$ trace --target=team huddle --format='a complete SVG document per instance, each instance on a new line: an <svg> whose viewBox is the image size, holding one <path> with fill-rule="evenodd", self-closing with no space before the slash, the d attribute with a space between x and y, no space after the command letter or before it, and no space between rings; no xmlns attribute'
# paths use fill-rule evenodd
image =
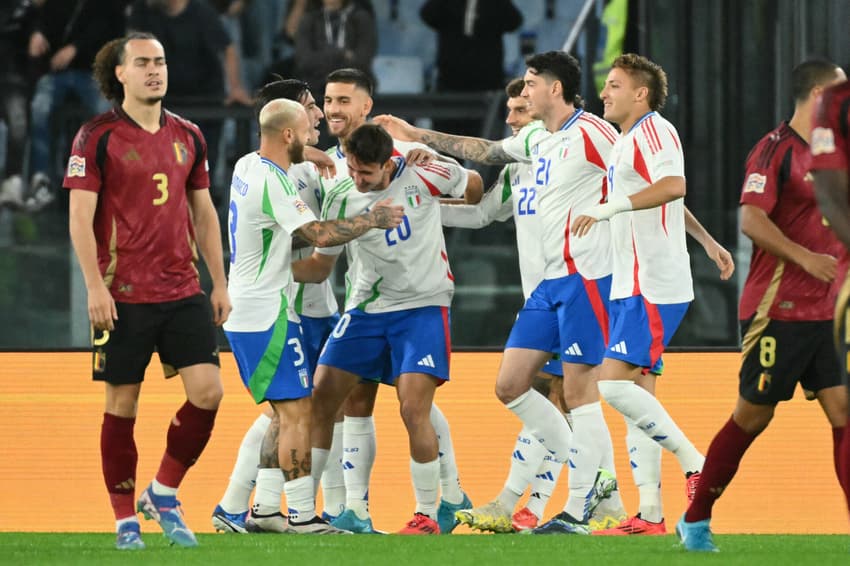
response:
<svg viewBox="0 0 850 566"><path fill-rule="evenodd" d="M846 125L846 107L817 127L808 151L811 112L824 89L845 79L842 70L826 62L807 62L794 69L796 116L750 155L742 199L742 227L758 246L740 307L745 349L739 403L704 457L655 398L655 381L663 372L662 355L694 298L686 233L698 240L725 280L733 274L733 260L685 207L684 157L677 129L659 114L667 95L667 77L659 65L632 53L615 59L602 91L603 117L582 109L579 63L563 51L528 56L525 75L506 86L510 138L493 141L421 129L388 114L372 117L372 82L355 68L329 73L322 109L301 80L281 79L263 86L255 101L261 144L234 165L227 225L230 265L226 279L217 218L209 197L205 139L195 125L161 108L168 73L162 46L149 34L133 34L103 46L95 64L95 78L115 108L83 125L75 140L64 184L71 192L71 236L88 289L94 353L93 377L107 385L101 444L104 478L115 515L118 549L144 549L137 512L156 521L173 544L196 547L198 541L183 520L176 489L209 440L222 392L214 327L222 324L247 392L266 408L244 435L227 489L212 514L215 530L237 533L374 534L368 498L375 448L374 403L380 385L394 387L408 439L415 508L399 534L450 534L460 523L480 531L580 535L665 535L660 486L662 449L672 452L680 466L689 507L675 529L687 550L716 551L710 528L711 506L732 478L748 445L767 426L777 402L791 398L798 381L822 406L833 428L837 477L850 499L846 374L832 345L832 319L840 278L835 259L850 242L845 149ZM434 401L437 388L450 382L450 307L455 284L442 226L477 228L514 218L524 302L507 339L495 387L497 398L522 421L505 486L490 503L474 507L460 483L448 422ZM141 383L155 349L168 376L181 374L188 398L169 428L165 453L156 477L136 501L133 429ZM623 506L602 398L624 416L632 475L640 496L638 513L629 517ZM544 521L545 506L565 465L570 491L561 511ZM485 192L481 177L454 159L504 165L495 186ZM838 238L821 221L808 171L817 167L818 197L837 201L830 219ZM345 301L341 313L327 277L345 252ZM202 293L194 266L198 245L214 282L209 299ZM339 144L325 152L315 149L322 118ZM527 489L532 493L525 508L515 509ZM795 342L804 324L807 342ZM324 509L315 508L320 486Z"/></svg>

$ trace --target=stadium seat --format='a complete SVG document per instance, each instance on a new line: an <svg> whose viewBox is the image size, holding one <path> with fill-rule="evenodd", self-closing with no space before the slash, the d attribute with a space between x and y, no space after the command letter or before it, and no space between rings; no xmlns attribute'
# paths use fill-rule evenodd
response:
<svg viewBox="0 0 850 566"><path fill-rule="evenodd" d="M376 92L380 94L414 94L424 92L424 63L419 57L411 56L387 55L379 55L374 58L372 68L377 81Z"/></svg>

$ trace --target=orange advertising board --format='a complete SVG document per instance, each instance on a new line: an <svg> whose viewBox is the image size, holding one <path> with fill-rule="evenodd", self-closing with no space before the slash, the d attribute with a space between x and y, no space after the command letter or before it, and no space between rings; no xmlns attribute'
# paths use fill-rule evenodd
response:
<svg viewBox="0 0 850 566"><path fill-rule="evenodd" d="M90 381L90 355L85 353L0 353L0 531L112 531L114 524L100 470L99 439L103 408L103 385ZM771 427L754 443L743 462L737 477L716 505L712 528L719 533L847 533L847 511L833 470L831 429L816 403L804 401L801 394L781 406ZM487 502L502 489L520 422L496 400L493 389L500 353L455 353L452 360L452 381L438 390L437 401L450 423L462 484L476 505ZM739 353L684 353L665 355L665 373L658 384L658 395L672 416L699 449L705 451L714 434L730 416L736 398ZM179 493L189 526L198 532L211 532L210 516L224 490L243 434L260 410L244 391L231 354L221 355L225 395L210 443L196 466L189 473ZM414 503L406 436L393 390L381 390L376 408L377 452L370 493L372 516L377 529L396 531L413 515ZM152 363L145 378L135 431L139 454L138 485L146 485L155 473L165 445L165 433L172 415L184 401L180 379L164 380L157 363ZM629 472L623 418L603 403L613 440L622 495L629 513L636 513L637 493ZM674 456L664 453L662 485L668 532L685 508L684 478ZM546 511L550 516L560 511L568 492L564 473ZM32 509L51 509L46 513L32 513ZM794 521L780 521L778 517L793 517Z"/></svg>

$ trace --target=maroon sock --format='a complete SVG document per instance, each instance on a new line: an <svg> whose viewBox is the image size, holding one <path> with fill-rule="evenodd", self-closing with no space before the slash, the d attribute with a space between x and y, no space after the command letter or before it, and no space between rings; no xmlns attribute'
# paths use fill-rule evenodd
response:
<svg viewBox="0 0 850 566"><path fill-rule="evenodd" d="M755 438L743 430L730 418L714 438L709 448L701 474L695 497L685 515L685 520L690 523L710 518L713 505L737 472L742 457Z"/></svg>
<svg viewBox="0 0 850 566"><path fill-rule="evenodd" d="M846 424L840 445L839 466L839 471L841 478L841 484L844 490L845 496L847 503L848 511L850 511L850 421Z"/></svg>
<svg viewBox="0 0 850 566"><path fill-rule="evenodd" d="M210 437L213 427L217 410L207 410L196 407L187 401L180 409L172 420L167 436L167 447L155 479L163 485L174 488L179 486L188 469L195 463L205 447Z"/></svg>
<svg viewBox="0 0 850 566"><path fill-rule="evenodd" d="M121 519L135 515L135 484L138 455L133 434L135 418L125 418L105 413L101 430L101 455L103 476L113 510L116 519Z"/></svg>

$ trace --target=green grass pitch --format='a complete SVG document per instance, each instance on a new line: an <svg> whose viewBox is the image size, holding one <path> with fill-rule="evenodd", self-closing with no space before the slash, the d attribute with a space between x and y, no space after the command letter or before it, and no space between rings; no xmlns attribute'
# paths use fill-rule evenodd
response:
<svg viewBox="0 0 850 566"><path fill-rule="evenodd" d="M673 535L658 537L612 537L504 535L486 536L467 535L407 537L397 536L244 535L202 534L198 536L200 546L192 549L172 548L161 534L150 530L142 534L148 548L142 551L120 552L114 549L114 534L26 533L0 533L0 564L27 565L31 564L94 565L116 564L122 566L172 564L180 566L221 564L239 566L270 565L336 565L448 566L461 565L485 566L506 565L575 566L580 565L597 566L638 564L642 566L700 564L771 566L811 564L821 566L850 565L850 537L838 535L716 535L715 540L722 552L715 554L686 553Z"/></svg>

